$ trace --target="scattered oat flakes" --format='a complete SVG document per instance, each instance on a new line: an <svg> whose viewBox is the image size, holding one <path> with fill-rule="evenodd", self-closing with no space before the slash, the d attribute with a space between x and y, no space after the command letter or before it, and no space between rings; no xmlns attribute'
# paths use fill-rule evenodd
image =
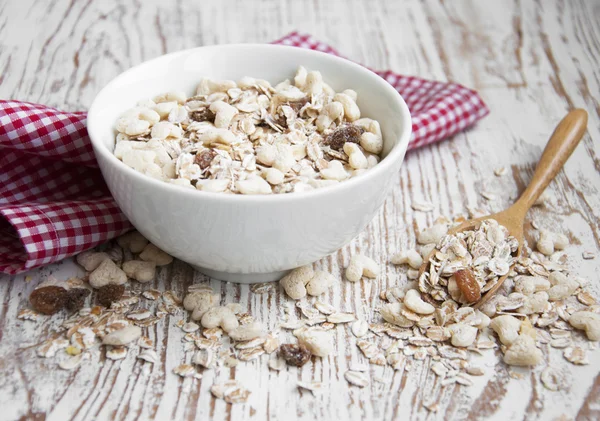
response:
<svg viewBox="0 0 600 421"><path fill-rule="evenodd" d="M130 312L127 314L127 318L132 320L136 320L138 321L147 319L151 316L151 312L149 310L145 309L137 309L139 310L134 310Z"/></svg>
<svg viewBox="0 0 600 421"><path fill-rule="evenodd" d="M21 320L38 321L41 315L38 313L32 310L25 308L26 309L21 309L18 313L17 318Z"/></svg>
<svg viewBox="0 0 600 421"><path fill-rule="evenodd" d="M124 359L127 355L127 347L121 346L114 346L112 347L106 351L106 357L109 359L113 360L117 360Z"/></svg>
<svg viewBox="0 0 600 421"><path fill-rule="evenodd" d="M225 367L229 367L230 368L235 367L239 364L239 360L232 356L230 356L226 358L223 363Z"/></svg>
<svg viewBox="0 0 600 421"><path fill-rule="evenodd" d="M337 310L331 304L325 303L321 301L316 301L315 306L317 310L321 313L325 315L329 315L334 314Z"/></svg>
<svg viewBox="0 0 600 421"><path fill-rule="evenodd" d="M280 342L276 335L268 334L265 338L263 345L263 348L267 354L271 354L279 348Z"/></svg>
<svg viewBox="0 0 600 421"><path fill-rule="evenodd" d="M154 289L150 289L143 292L142 295L146 299L154 301L161 297L161 292L158 290Z"/></svg>
<svg viewBox="0 0 600 421"><path fill-rule="evenodd" d="M89 354L82 353L74 356L69 356L69 357L59 362L59 367L64 370L71 370L76 368L81 364L84 359L88 359L89 358Z"/></svg>
<svg viewBox="0 0 600 421"><path fill-rule="evenodd" d="M144 349L138 356L138 358L150 363L154 364L158 362L158 357L157 352L151 349Z"/></svg>
<svg viewBox="0 0 600 421"><path fill-rule="evenodd" d="M497 195L487 191L484 190L480 193L482 197L489 201L493 201L497 199Z"/></svg>
<svg viewBox="0 0 600 421"><path fill-rule="evenodd" d="M268 283L262 283L252 284L250 287L251 292L255 294L262 294L269 293L274 290L274 285L273 281Z"/></svg>
<svg viewBox="0 0 600 421"><path fill-rule="evenodd" d="M469 375L476 376L481 376L485 374L484 370L480 367L474 367L468 366L470 367L467 367L466 371Z"/></svg>
<svg viewBox="0 0 600 421"><path fill-rule="evenodd" d="M327 317L327 321L330 323L338 324L343 323L347 323L351 322L355 320L355 318L354 314L350 313L335 313L328 316Z"/></svg>
<svg viewBox="0 0 600 421"><path fill-rule="evenodd" d="M587 358L587 354L585 350L578 346L570 347L565 349L563 353L564 358L570 362L577 365L585 365L589 364L589 360Z"/></svg>
<svg viewBox="0 0 600 421"><path fill-rule="evenodd" d="M196 372L195 368L191 365L187 364L181 364L173 369L173 373L178 375L182 377L193 377L199 380L202 376L200 373Z"/></svg>
<svg viewBox="0 0 600 421"><path fill-rule="evenodd" d="M361 388L367 386L369 383L368 377L362 372L348 370L344 375L345 378L348 382Z"/></svg>
<svg viewBox="0 0 600 421"><path fill-rule="evenodd" d="M213 352L209 349L205 350L200 350L196 352L193 358L192 363L204 367L208 369L213 368L216 364L216 360Z"/></svg>
<svg viewBox="0 0 600 421"><path fill-rule="evenodd" d="M555 369L549 366L542 371L542 372L540 377L543 385L546 389L553 391L559 390L564 380L559 372Z"/></svg>
<svg viewBox="0 0 600 421"><path fill-rule="evenodd" d="M199 325L193 322L187 322L181 326L181 328L184 332L189 333L196 332L200 327Z"/></svg>
<svg viewBox="0 0 600 421"><path fill-rule="evenodd" d="M583 259L588 260L595 259L596 256L594 252L590 251L584 251L582 254Z"/></svg>
<svg viewBox="0 0 600 421"><path fill-rule="evenodd" d="M353 334L358 338L360 338L364 336L368 333L369 328L369 324L366 321L359 319L352 324L351 329Z"/></svg>
<svg viewBox="0 0 600 421"><path fill-rule="evenodd" d="M426 201L422 201L414 200L413 201L411 205L412 209L416 211L426 212L430 212L434 210L435 209L434 205L430 202Z"/></svg>
<svg viewBox="0 0 600 421"><path fill-rule="evenodd" d="M507 172L507 168L505 167L499 167L494 170L494 174L499 177L500 177L506 174Z"/></svg>
<svg viewBox="0 0 600 421"><path fill-rule="evenodd" d="M228 403L234 404L239 403L246 403L251 392L242 387L236 380L230 380L223 383L213 385L210 390L213 395L217 398L225 400Z"/></svg>
<svg viewBox="0 0 600 421"><path fill-rule="evenodd" d="M265 353L265 350L261 347L255 347L257 348L244 349L240 351L238 355L238 359L242 361L250 361L258 358Z"/></svg>
<svg viewBox="0 0 600 421"><path fill-rule="evenodd" d="M437 402L432 402L428 403L424 403L423 406L426 409L430 412L432 413L436 413L439 409L439 406Z"/></svg>
<svg viewBox="0 0 600 421"><path fill-rule="evenodd" d="M585 291L582 291L577 294L577 297L578 301L587 306L591 306L596 304L596 300L594 296L592 296L589 292Z"/></svg>
<svg viewBox="0 0 600 421"><path fill-rule="evenodd" d="M323 392L324 391L324 387L323 383L319 382L310 382L298 381L297 383L297 387L303 389L311 391L313 395L317 395Z"/></svg>
<svg viewBox="0 0 600 421"><path fill-rule="evenodd" d="M283 370L285 368L286 364L285 360L281 357L278 357L270 359L268 364L270 369L277 371Z"/></svg>

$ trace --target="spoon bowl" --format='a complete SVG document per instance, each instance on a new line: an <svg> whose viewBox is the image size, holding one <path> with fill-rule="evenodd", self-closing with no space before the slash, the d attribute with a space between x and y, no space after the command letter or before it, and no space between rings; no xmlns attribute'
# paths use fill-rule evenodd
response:
<svg viewBox="0 0 600 421"><path fill-rule="evenodd" d="M469 220L449 230L448 234L452 235L460 232L476 230L484 220L494 219L501 225L507 228L509 234L518 240L518 248L515 256L515 260L521 255L524 242L524 225L526 214L551 181L555 178L582 138L586 130L588 116L586 110L576 109L567 114L559 123L552 134L537 166L533 177L528 186L519 199L512 206L505 210L491 215ZM489 290L476 302L467 303L477 309L490 300L503 284L512 269L512 266L507 274L500 277L495 285ZM437 249L433 249L419 269L419 280L424 272L429 270L430 261Z"/></svg>

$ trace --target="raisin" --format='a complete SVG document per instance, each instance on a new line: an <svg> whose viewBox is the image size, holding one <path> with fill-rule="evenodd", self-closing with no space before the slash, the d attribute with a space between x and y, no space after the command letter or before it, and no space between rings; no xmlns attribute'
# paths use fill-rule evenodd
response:
<svg viewBox="0 0 600 421"><path fill-rule="evenodd" d="M300 109L306 105L309 101L307 97L305 97L298 100L288 102L286 105L290 106L296 113L298 113Z"/></svg>
<svg viewBox="0 0 600 421"><path fill-rule="evenodd" d="M45 287L37 288L31 293L29 299L34 310L42 314L51 315L56 313L65 307L68 299L67 289L57 286L47 286Z"/></svg>
<svg viewBox="0 0 600 421"><path fill-rule="evenodd" d="M98 289L98 303L108 308L111 306L112 302L118 301L124 294L125 288L123 285L117 285L109 284L102 287Z"/></svg>
<svg viewBox="0 0 600 421"><path fill-rule="evenodd" d="M198 165L203 170L209 167L212 161L217 154L213 149L205 149L199 153L195 155L194 163Z"/></svg>
<svg viewBox="0 0 600 421"><path fill-rule="evenodd" d="M324 138L324 144L329 146L333 149L338 151L342 150L345 143L347 142L356 143L360 143L360 137L364 131L361 127L354 125L346 125L338 128Z"/></svg>
<svg viewBox="0 0 600 421"><path fill-rule="evenodd" d="M280 347L279 353L281 357L290 365L299 367L302 366L309 361L311 357L311 353L306 347L302 345L289 344L285 344Z"/></svg>
<svg viewBox="0 0 600 421"><path fill-rule="evenodd" d="M200 110L196 110L189 113L189 118L192 120L199 122L209 121L214 123L215 117L215 113L213 113L208 107Z"/></svg>
<svg viewBox="0 0 600 421"><path fill-rule="evenodd" d="M467 269L459 270L454 274L457 285L467 303L473 303L478 301L481 297L481 291L480 287L475 278L473 271L469 268Z"/></svg>
<svg viewBox="0 0 600 421"><path fill-rule="evenodd" d="M83 288L74 288L67 291L67 295L66 308L70 311L75 311L80 309L84 307L85 300L90 293L89 289Z"/></svg>

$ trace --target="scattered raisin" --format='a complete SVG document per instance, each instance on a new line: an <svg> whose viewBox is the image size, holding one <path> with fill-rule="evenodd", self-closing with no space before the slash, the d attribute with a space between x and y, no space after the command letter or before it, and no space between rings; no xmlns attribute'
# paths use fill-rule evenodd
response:
<svg viewBox="0 0 600 421"><path fill-rule="evenodd" d="M481 297L481 291L480 287L475 278L473 271L469 268L458 271L454 274L457 285L467 303L472 303L478 301Z"/></svg>
<svg viewBox="0 0 600 421"><path fill-rule="evenodd" d="M85 300L90 293L89 289L83 288L72 288L67 291L67 295L66 308L70 311L75 311L80 309L84 307Z"/></svg>
<svg viewBox="0 0 600 421"><path fill-rule="evenodd" d="M189 114L189 118L192 120L199 122L209 121L214 123L215 117L215 113L214 113L207 107L200 110L191 111Z"/></svg>
<svg viewBox="0 0 600 421"><path fill-rule="evenodd" d="M287 364L298 367L302 366L309 361L311 357L311 353L305 346L298 344L299 345L291 344L285 344L281 346L279 352L281 357L284 358Z"/></svg>
<svg viewBox="0 0 600 421"><path fill-rule="evenodd" d="M288 102L286 105L290 106L297 114L301 108L309 102L308 97L305 97L298 100Z"/></svg>
<svg viewBox="0 0 600 421"><path fill-rule="evenodd" d="M209 167L212 161L217 154L214 149L205 149L199 153L195 155L194 163L198 165L203 170Z"/></svg>
<svg viewBox="0 0 600 421"><path fill-rule="evenodd" d="M346 142L359 143L360 141L360 137L364 131L360 126L350 124L342 126L336 129L331 133L325 137L324 144L329 146L333 149L338 151L342 150L344 145Z"/></svg>
<svg viewBox="0 0 600 421"><path fill-rule="evenodd" d="M29 299L35 311L48 315L54 314L64 308L68 299L67 289L57 286L47 286L45 287L37 288L31 293Z"/></svg>
<svg viewBox="0 0 600 421"><path fill-rule="evenodd" d="M125 288L123 285L116 285L110 284L100 287L98 290L98 303L108 308L111 306L112 302L118 301L124 294Z"/></svg>

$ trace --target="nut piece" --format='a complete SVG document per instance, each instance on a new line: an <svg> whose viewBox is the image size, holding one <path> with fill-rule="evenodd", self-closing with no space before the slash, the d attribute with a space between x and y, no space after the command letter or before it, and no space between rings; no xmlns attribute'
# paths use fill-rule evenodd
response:
<svg viewBox="0 0 600 421"><path fill-rule="evenodd" d="M411 268L415 269L419 269L423 263L423 258L420 253L415 250L410 250L398 253L392 256L390 260L392 264L397 265L408 264Z"/></svg>
<svg viewBox="0 0 600 421"><path fill-rule="evenodd" d="M257 322L253 322L248 324L242 325L228 332L231 339L235 341L247 341L255 339L264 336L265 332L261 323Z"/></svg>
<svg viewBox="0 0 600 421"><path fill-rule="evenodd" d="M287 275L280 280L280 283L289 297L295 300L299 300L307 295L306 284L314 277L315 273L311 265L306 265L293 270Z"/></svg>
<svg viewBox="0 0 600 421"><path fill-rule="evenodd" d="M569 319L569 324L575 328L584 330L589 340L594 341L600 341L600 314L595 313L588 311L580 311L571 315Z"/></svg>
<svg viewBox="0 0 600 421"><path fill-rule="evenodd" d="M225 332L229 332L235 329L239 326L239 323L236 316L229 308L225 307L212 307L202 316L201 321L202 326L208 329L217 327L221 327Z"/></svg>
<svg viewBox="0 0 600 421"><path fill-rule="evenodd" d="M387 322L404 328L408 328L413 326L415 322L409 319L402 314L404 307L404 303L389 303L383 305L380 310L381 315Z"/></svg>
<svg viewBox="0 0 600 421"><path fill-rule="evenodd" d="M377 263L372 259L368 257L361 254L357 254L351 257L350 263L346 269L345 275L348 280L352 282L357 282L364 276L368 278L376 278L379 273L379 267Z"/></svg>
<svg viewBox="0 0 600 421"><path fill-rule="evenodd" d="M140 327L131 325L124 328L107 334L103 339L102 343L106 345L126 346L138 339L141 336L142 332Z"/></svg>
<svg viewBox="0 0 600 421"><path fill-rule="evenodd" d="M316 330L306 330L298 334L298 340L300 344L305 346L314 355L320 357L324 357L333 351L334 346L333 343L333 336L328 332Z"/></svg>
<svg viewBox="0 0 600 421"><path fill-rule="evenodd" d="M533 366L539 363L542 359L542 351L535 346L535 340L527 335L519 335L512 343L504 355L504 362L509 365L522 366Z"/></svg>
<svg viewBox="0 0 600 421"><path fill-rule="evenodd" d="M280 346L279 355L290 365L298 367L302 366L310 360L311 356L311 351L305 346L301 344L296 345L294 344L284 344Z"/></svg>
<svg viewBox="0 0 600 421"><path fill-rule="evenodd" d="M448 227L444 224L436 224L431 227L420 232L417 237L418 244L425 244L438 243L448 232Z"/></svg>
<svg viewBox="0 0 600 421"><path fill-rule="evenodd" d="M100 287L97 292L97 300L99 304L109 308L113 302L118 301L123 295L126 288L122 285L109 285L111 284Z"/></svg>
<svg viewBox="0 0 600 421"><path fill-rule="evenodd" d="M521 322L515 317L510 315L501 315L491 320L490 327L498 335L501 342L505 345L510 345L516 340L519 335L519 330L521 326Z"/></svg>
<svg viewBox="0 0 600 421"><path fill-rule="evenodd" d="M105 259L89 276L89 283L92 287L97 289L106 285L121 285L127 283L127 276L111 259Z"/></svg>
<svg viewBox="0 0 600 421"><path fill-rule="evenodd" d="M515 291L523 294L528 296L532 295L537 292L546 291L550 288L551 284L548 280L542 277L538 276L519 276L515 281Z"/></svg>
<svg viewBox="0 0 600 421"><path fill-rule="evenodd" d="M327 272L323 271L316 271L313 276L306 285L306 290L309 295L314 296L318 296L326 292L329 287L335 282L335 277L331 274Z"/></svg>
<svg viewBox="0 0 600 421"><path fill-rule="evenodd" d="M451 344L456 347L468 347L472 345L475 340L477 336L478 330L476 327L460 323L452 324L447 327L451 335Z"/></svg>
<svg viewBox="0 0 600 421"><path fill-rule="evenodd" d="M133 253L140 253L149 243L147 239L139 232L134 230L127 233L117 238L118 245L128 250Z"/></svg>
<svg viewBox="0 0 600 421"><path fill-rule="evenodd" d="M68 294L66 289L58 286L46 286L33 290L29 298L31 304L34 310L42 314L51 315L56 313L66 306L68 299Z"/></svg>
<svg viewBox="0 0 600 421"><path fill-rule="evenodd" d="M123 270L129 278L132 278L142 283L149 282L154 280L156 272L156 263L138 260L131 260L123 263L122 268Z"/></svg>
<svg viewBox="0 0 600 421"><path fill-rule="evenodd" d="M549 294L545 291L536 292L532 297L528 297L524 304L517 311L522 314L526 314L527 315L537 313L543 313L546 309L548 305Z"/></svg>
<svg viewBox="0 0 600 421"><path fill-rule="evenodd" d="M473 271L469 268L466 269L458 270L454 275L455 280L458 287L467 303L473 303L478 301L481 297L481 289L475 278Z"/></svg>
<svg viewBox="0 0 600 421"><path fill-rule="evenodd" d="M403 302L405 306L410 310L418 314L428 315L433 314L435 310L434 306L426 302L421 299L421 294L415 289L411 289L406 292Z"/></svg>
<svg viewBox="0 0 600 421"><path fill-rule="evenodd" d="M150 243L143 249L144 250L140 253L139 258L145 261L153 262L158 266L164 266L169 264L173 261L173 257L171 256L154 245Z"/></svg>
<svg viewBox="0 0 600 421"><path fill-rule="evenodd" d="M108 254L103 252L97 252L93 251L86 251L79 254L76 258L77 263L83 267L87 271L92 271L96 269L104 260L109 259Z"/></svg>
<svg viewBox="0 0 600 421"><path fill-rule="evenodd" d="M208 288L190 292L187 294L183 301L184 308L189 311L193 311L192 316L192 320L200 320L202 317L210 308L215 306L220 301L220 296L213 294L212 289Z"/></svg>

